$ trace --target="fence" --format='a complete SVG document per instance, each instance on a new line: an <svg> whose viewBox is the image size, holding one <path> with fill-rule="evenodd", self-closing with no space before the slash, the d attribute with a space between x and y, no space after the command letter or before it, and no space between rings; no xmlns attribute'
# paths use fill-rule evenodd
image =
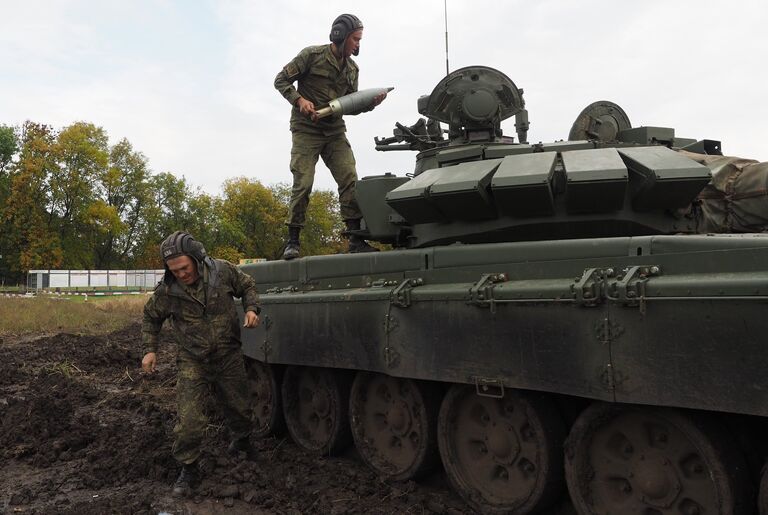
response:
<svg viewBox="0 0 768 515"><path fill-rule="evenodd" d="M159 281L163 279L164 270L30 270L27 275L27 290L73 289L117 289L136 290L153 289Z"/></svg>

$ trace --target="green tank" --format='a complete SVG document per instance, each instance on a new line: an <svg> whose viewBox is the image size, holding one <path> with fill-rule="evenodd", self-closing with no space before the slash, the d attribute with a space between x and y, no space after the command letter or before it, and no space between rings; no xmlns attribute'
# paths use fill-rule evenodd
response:
<svg viewBox="0 0 768 515"><path fill-rule="evenodd" d="M254 394L256 434L266 435L286 430L299 447L331 455L353 444L365 462L387 479L410 481L442 466L452 486L473 510L490 513L538 514L570 502L579 514L746 514L756 512L768 409L768 357L765 340L768 329L768 238L761 234L709 234L703 191L712 185L712 162L721 159L720 142L677 137L672 127L633 127L621 107L608 101L593 102L577 118L566 141L530 144L523 92L503 72L474 65L451 73L417 103L422 119L412 126L397 124L392 137L376 139L377 150L417 150L413 174L367 177L357 182L357 196L365 219L359 236L391 245L392 250L366 254L319 256L242 266L258 282L263 306L263 324L242 334ZM515 116L516 138L503 135L500 122Z"/></svg>

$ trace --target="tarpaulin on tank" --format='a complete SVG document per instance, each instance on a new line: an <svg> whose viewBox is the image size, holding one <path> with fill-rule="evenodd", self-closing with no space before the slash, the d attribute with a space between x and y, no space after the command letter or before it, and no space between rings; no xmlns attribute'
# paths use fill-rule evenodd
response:
<svg viewBox="0 0 768 515"><path fill-rule="evenodd" d="M735 157L697 154L681 151L688 157L710 168L713 176L711 181L698 196L701 201L702 216L699 225L699 232L730 233L753 232L768 232L768 162L763 162Z"/></svg>

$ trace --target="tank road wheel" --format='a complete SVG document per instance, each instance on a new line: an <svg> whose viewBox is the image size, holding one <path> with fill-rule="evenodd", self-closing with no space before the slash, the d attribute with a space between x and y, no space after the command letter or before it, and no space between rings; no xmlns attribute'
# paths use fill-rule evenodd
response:
<svg viewBox="0 0 768 515"><path fill-rule="evenodd" d="M285 429L279 385L281 369L255 360L247 360L247 368L252 407L253 427L252 435L256 438L262 438L272 435L281 434Z"/></svg>
<svg viewBox="0 0 768 515"><path fill-rule="evenodd" d="M356 447L364 461L380 474L396 480L412 479L429 471L438 461L436 437L437 416L439 405L439 391L436 385L386 376L382 374L359 372L353 383L350 398L350 424Z"/></svg>
<svg viewBox="0 0 768 515"><path fill-rule="evenodd" d="M564 425L555 407L546 397L507 389L502 399L478 396L473 386L454 385L443 400L439 415L438 432L439 450L449 479L456 490L473 508L481 512L521 514L534 513L557 501L564 486L562 466L562 446L565 435Z"/></svg>
<svg viewBox="0 0 768 515"><path fill-rule="evenodd" d="M668 409L636 407L596 403L585 410L576 420L566 445L566 476L572 501L579 514L601 514L634 513L646 515L669 515L744 514L749 498L749 477L744 459L726 433L714 422L697 414Z"/></svg>
<svg viewBox="0 0 768 515"><path fill-rule="evenodd" d="M345 373L321 368L290 366L285 371L282 383L283 410L288 431L294 442L306 450L323 454L335 454L347 447L351 440L348 419L349 389L349 379Z"/></svg>

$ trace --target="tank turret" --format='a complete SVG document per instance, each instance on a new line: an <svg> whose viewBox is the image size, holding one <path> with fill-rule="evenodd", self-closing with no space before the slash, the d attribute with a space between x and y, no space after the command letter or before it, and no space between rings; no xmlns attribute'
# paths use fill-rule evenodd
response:
<svg viewBox="0 0 768 515"><path fill-rule="evenodd" d="M367 227L363 237L411 248L445 244L646 235L697 232L696 215L688 207L711 179L710 169L675 150L682 149L719 155L719 142L676 137L672 127L632 127L626 114L618 105L607 101L595 102L583 110L572 126L568 140L533 144L527 143L528 117L522 91L504 74L489 67L473 66L454 71L439 82L430 95L418 99L418 112L426 117L409 128L397 123L393 138L376 138L376 150L418 150L413 177L377 176L360 180L356 189ZM501 122L515 115L517 139L502 134Z"/></svg>

